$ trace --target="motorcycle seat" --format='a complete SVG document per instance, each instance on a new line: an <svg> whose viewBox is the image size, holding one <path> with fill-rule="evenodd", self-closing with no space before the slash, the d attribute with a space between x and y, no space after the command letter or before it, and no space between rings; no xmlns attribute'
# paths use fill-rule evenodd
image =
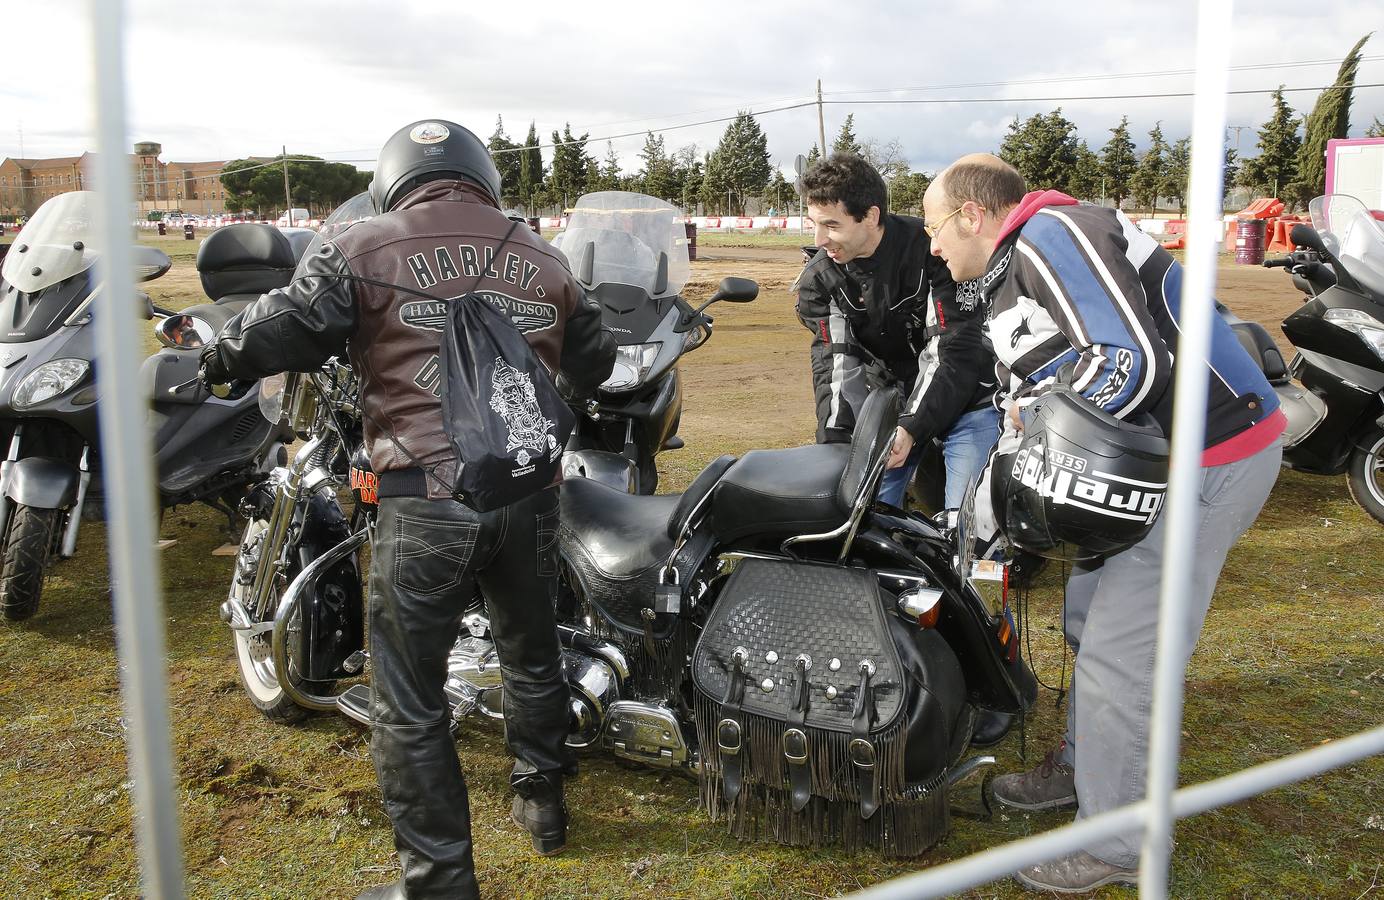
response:
<svg viewBox="0 0 1384 900"><path fill-rule="evenodd" d="M750 536L776 540L830 532L845 524L857 504L868 503L897 423L900 402L897 391L882 388L871 393L862 406L850 443L817 444L783 449L751 451L741 458L714 487L711 504L712 529L718 538L727 544Z"/></svg>
<svg viewBox="0 0 1384 900"><path fill-rule="evenodd" d="M560 491L560 519L566 550L578 552L604 576L615 579L630 578L667 561L673 549L673 539L668 536L668 522L681 498L680 494L658 495L631 495L588 478L574 477L563 480Z"/></svg>
<svg viewBox="0 0 1384 900"><path fill-rule="evenodd" d="M677 539L698 514L714 486L737 459L731 455L723 455L705 468L684 493L652 496L630 495L591 479L569 478L563 481L560 493L561 517L565 545L569 552L579 553L604 576L619 579L632 577L668 562Z"/></svg>
<svg viewBox="0 0 1384 900"><path fill-rule="evenodd" d="M242 223L220 228L205 239L198 251L196 264L205 294L215 302L231 294L258 295L288 284L292 277L296 264L294 249L288 238L273 225Z"/></svg>

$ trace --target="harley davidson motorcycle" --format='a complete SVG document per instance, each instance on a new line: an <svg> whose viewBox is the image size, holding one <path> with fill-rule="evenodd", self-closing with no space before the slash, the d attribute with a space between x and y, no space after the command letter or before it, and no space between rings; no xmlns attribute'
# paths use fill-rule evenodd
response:
<svg viewBox="0 0 1384 900"><path fill-rule="evenodd" d="M1246 350L1259 362L1279 398L1288 423L1284 435L1284 464L1293 469L1326 476L1346 474L1352 498L1375 519L1384 524L1384 224L1357 199L1343 194L1316 198L1308 205L1313 226L1295 225L1290 236L1297 249L1286 258L1265 260L1264 267L1285 267L1305 295L1303 305L1282 322L1282 329L1297 351L1288 366L1267 331L1256 323L1244 322L1223 309Z"/></svg>
<svg viewBox="0 0 1384 900"><path fill-rule="evenodd" d="M94 192L64 192L46 202L22 228L0 271L0 415L0 439L8 450L0 464L0 545L3 549L3 570L0 574L0 614L9 619L25 619L37 612L45 575L54 561L74 555L84 511L98 517L102 499L97 385L95 379L95 329L107 311L93 266L103 250L93 214ZM155 332L166 347L145 360L140 374L153 399L150 415L161 508L200 501L231 516L247 486L260 478L285 449L278 433L257 412L254 395L215 397L195 384L200 342L262 291L287 282L295 264L290 243L269 226L237 225L215 231L199 249L198 266L209 301L178 313L153 307L147 295L139 294L147 318L160 318ZM158 278L171 268L169 257L155 248L136 247L136 265L142 282Z"/></svg>
<svg viewBox="0 0 1384 900"><path fill-rule="evenodd" d="M758 295L757 285L743 278L724 283L711 299L694 311L680 295L690 273L688 243L680 211L661 199L630 192L608 191L583 195L572 210L566 228L552 241L567 257L574 275L590 297L601 305L604 326L616 336L619 345L615 368L579 416L564 457L564 473L593 478L630 493L654 494L657 486L656 454L685 446L677 432L684 403L677 365L681 357L703 346L712 336L713 319L703 312L714 301L750 302Z"/></svg>
<svg viewBox="0 0 1384 900"><path fill-rule="evenodd" d="M713 461L682 494L637 496L588 478L569 477L561 489L559 628L571 695L569 745L698 778L705 809L740 835L806 845L837 842L899 856L916 855L940 839L949 825L949 788L993 758L966 759L981 710L1010 715L1022 711L1031 682L1008 605L1003 565L971 559L966 514L955 536L926 519L874 504L873 497L895 430L900 398L882 390L867 401L853 443L754 451ZM360 449L354 382L348 369L333 362L319 372L286 376L281 397L262 392L272 418L285 415L308 440L289 466L276 470L247 506L248 525L222 616L234 631L241 673L255 706L277 720L297 719L310 710L335 710L368 724L368 685L338 683L362 674L369 657L363 643L358 551L368 537L375 484ZM450 655L445 689L455 717L503 717L502 686L483 601L478 598ZM358 501L348 517L336 499L341 485L350 484Z"/></svg>

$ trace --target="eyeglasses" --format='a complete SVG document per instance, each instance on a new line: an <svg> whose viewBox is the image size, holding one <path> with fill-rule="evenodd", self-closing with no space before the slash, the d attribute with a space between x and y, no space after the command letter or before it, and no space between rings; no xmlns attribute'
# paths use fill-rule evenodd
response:
<svg viewBox="0 0 1384 900"><path fill-rule="evenodd" d="M964 208L964 204L950 212L939 220L934 226L926 223L922 226L925 233L930 239L935 239L938 233L944 224Z"/></svg>

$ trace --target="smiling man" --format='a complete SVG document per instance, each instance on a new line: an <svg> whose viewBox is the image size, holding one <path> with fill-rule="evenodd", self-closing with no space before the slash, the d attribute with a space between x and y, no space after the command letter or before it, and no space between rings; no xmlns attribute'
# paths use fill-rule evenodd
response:
<svg viewBox="0 0 1384 900"><path fill-rule="evenodd" d="M991 356L982 348L976 286L954 283L943 263L931 255L928 234L921 219L887 213L887 187L876 169L853 154L836 154L814 165L802 178L802 189L819 249L798 279L798 316L814 336L811 355L820 442L849 442L856 415L869 391L884 384L896 384L907 397L878 497L898 507L927 441L941 438L947 471L944 498L947 509L959 508L967 484L979 471L998 434L998 415L991 404L994 391Z"/></svg>

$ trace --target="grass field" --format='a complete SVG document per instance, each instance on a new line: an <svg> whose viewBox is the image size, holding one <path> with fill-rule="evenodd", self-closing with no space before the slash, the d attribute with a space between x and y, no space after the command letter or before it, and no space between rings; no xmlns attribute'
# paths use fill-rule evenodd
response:
<svg viewBox="0 0 1384 900"><path fill-rule="evenodd" d="M376 791L365 732L339 716L321 716L295 728L262 720L241 694L227 631L214 612L228 584L231 560L209 554L226 539L223 521L206 509L184 507L166 515L162 536L179 542L162 555L173 739L189 896L202 898L342 898L393 876L392 837ZM1350 501L1343 481L1284 473L1260 521L1232 553L1188 677L1181 780L1196 783L1384 722L1384 531ZM76 557L55 567L36 619L0 628L0 897L134 897L137 878L103 526L88 525ZM556 859L538 859L508 820L507 761L498 729L472 721L459 733L458 748L470 783L479 878L487 897L825 897L1060 825L1068 816L997 811L989 822L958 818L950 836L922 858L908 862L735 842L701 815L693 782L592 757L568 792L574 819L570 850ZM1367 898L1384 892L1384 760L1376 759L1179 824L1171 890L1176 897ZM795 274L797 236L724 236L716 251L694 265L689 297L705 296L720 276L745 273L764 289L755 304L715 306L716 335L684 364L686 449L660 457L665 490L676 490L719 453L808 442L812 425L803 333L786 289ZM1064 668L1060 637L1060 573L1052 570L1031 595L1030 647L1039 676L1056 685ZM193 242L167 239L175 270L147 288L156 301L175 307L197 301ZM1044 693L1027 727L1027 764L1035 763L1059 736L1062 716L1054 694ZM1278 281L1225 268L1222 277L1243 279L1246 299L1283 288ZM1022 766L1017 733L998 749L1001 770ZM971 897L1019 897L1012 881L972 891ZM1133 896L1133 892L1107 889L1102 896Z"/></svg>

